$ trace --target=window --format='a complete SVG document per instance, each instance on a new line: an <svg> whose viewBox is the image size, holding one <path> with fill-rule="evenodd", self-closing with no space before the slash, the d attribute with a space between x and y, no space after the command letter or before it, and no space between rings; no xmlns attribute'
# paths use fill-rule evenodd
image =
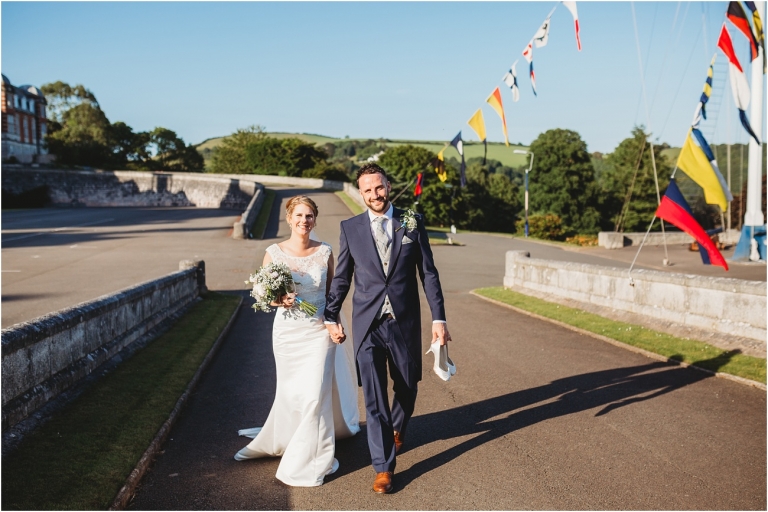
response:
<svg viewBox="0 0 768 512"><path fill-rule="evenodd" d="M14 108L19 109L20 107L20 103L18 95L15 95L13 96L14 100Z"/></svg>
<svg viewBox="0 0 768 512"><path fill-rule="evenodd" d="M28 126L27 119L25 118L23 118L22 131L22 138L26 139L28 132ZM24 142L27 142L29 140L24 140Z"/></svg>
<svg viewBox="0 0 768 512"><path fill-rule="evenodd" d="M8 125L8 133L12 135L16 135L16 119L15 115L10 115L7 117Z"/></svg>
<svg viewBox="0 0 768 512"><path fill-rule="evenodd" d="M34 109L35 103L34 101L28 100L28 108L30 112L34 113L35 111Z"/></svg>

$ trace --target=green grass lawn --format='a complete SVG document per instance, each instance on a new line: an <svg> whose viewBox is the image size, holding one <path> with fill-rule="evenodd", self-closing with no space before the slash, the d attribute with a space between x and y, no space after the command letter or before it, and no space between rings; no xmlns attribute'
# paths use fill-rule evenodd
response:
<svg viewBox="0 0 768 512"><path fill-rule="evenodd" d="M6 510L102 510L108 507L172 410L239 303L239 297L208 292L203 300L196 303L173 328L119 366L22 442L17 451L5 458L2 465L2 508Z"/></svg>
<svg viewBox="0 0 768 512"><path fill-rule="evenodd" d="M343 191L336 191L335 193L345 204L349 208L353 215L358 215L365 210L357 203L350 198L348 194Z"/></svg>
<svg viewBox="0 0 768 512"><path fill-rule="evenodd" d="M276 194L273 190L265 188L264 190L265 196L262 206L252 226L251 231L253 238L262 239L269 219Z"/></svg>
<svg viewBox="0 0 768 512"><path fill-rule="evenodd" d="M740 354L733 354L700 341L685 339L632 324L612 320L580 310L556 304L500 287L493 287L473 290L479 295L600 335L676 360L717 372L721 372L763 383L766 383L766 359Z"/></svg>

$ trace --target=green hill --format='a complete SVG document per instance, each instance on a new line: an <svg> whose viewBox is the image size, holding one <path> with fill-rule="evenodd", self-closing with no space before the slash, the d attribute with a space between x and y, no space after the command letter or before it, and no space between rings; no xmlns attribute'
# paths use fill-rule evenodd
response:
<svg viewBox="0 0 768 512"><path fill-rule="evenodd" d="M524 146L514 145L506 146L502 143L488 143L487 159L496 160L509 167L520 167L526 165L528 156L513 153L514 149L528 149ZM357 140L361 141L370 140L366 138L352 139L343 139L304 133L300 134L280 132L268 132L269 136L277 138L286 138L293 137L319 145L341 142L345 140ZM436 141L402 140L379 139L389 147L410 144L421 147L437 153L446 145L448 141L442 142ZM213 149L219 145L224 137L216 137L204 141L196 147L202 153L207 163ZM483 156L483 144L475 142L465 142L464 146L466 159ZM454 148L447 148L444 154L447 159L453 157L459 160L459 156Z"/></svg>

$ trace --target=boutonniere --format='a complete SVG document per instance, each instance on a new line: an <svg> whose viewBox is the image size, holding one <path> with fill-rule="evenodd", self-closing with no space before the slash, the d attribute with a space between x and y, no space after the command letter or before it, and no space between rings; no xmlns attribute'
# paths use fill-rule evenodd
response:
<svg viewBox="0 0 768 512"><path fill-rule="evenodd" d="M402 214L400 218L401 226L397 228L396 232L405 227L407 231L414 231L417 227L417 223L414 210L408 209Z"/></svg>

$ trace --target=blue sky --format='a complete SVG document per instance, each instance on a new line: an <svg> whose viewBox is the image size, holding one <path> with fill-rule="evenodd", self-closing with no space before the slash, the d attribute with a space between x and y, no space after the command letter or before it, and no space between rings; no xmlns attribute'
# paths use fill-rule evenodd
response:
<svg viewBox="0 0 768 512"><path fill-rule="evenodd" d="M2 2L2 7L2 72L16 85L62 81L86 86L95 93L110 121L124 121L138 131L162 126L175 130L188 144L231 133L238 128L258 123L270 131L306 132L343 137L449 140L461 129L466 140L477 140L466 122L478 107L483 109L490 141L503 141L500 121L484 100L497 85L501 87L511 142L529 143L548 128L567 128L579 132L591 151L611 152L636 124L648 125L659 140L678 147L684 141L716 44L728 2L638 2L634 3L651 120L644 109L631 2L578 2L583 51L577 52L571 14L561 4L554 13L548 46L533 49L538 98L533 95L521 52L556 2L345 2L209 3L205 2L129 3L68 2ZM748 136L740 129L725 77L728 65L720 53L716 70L712 115L703 130L712 142L746 142ZM516 59L521 98L516 104L500 79ZM747 61L747 41L729 25L739 57Z"/></svg>

